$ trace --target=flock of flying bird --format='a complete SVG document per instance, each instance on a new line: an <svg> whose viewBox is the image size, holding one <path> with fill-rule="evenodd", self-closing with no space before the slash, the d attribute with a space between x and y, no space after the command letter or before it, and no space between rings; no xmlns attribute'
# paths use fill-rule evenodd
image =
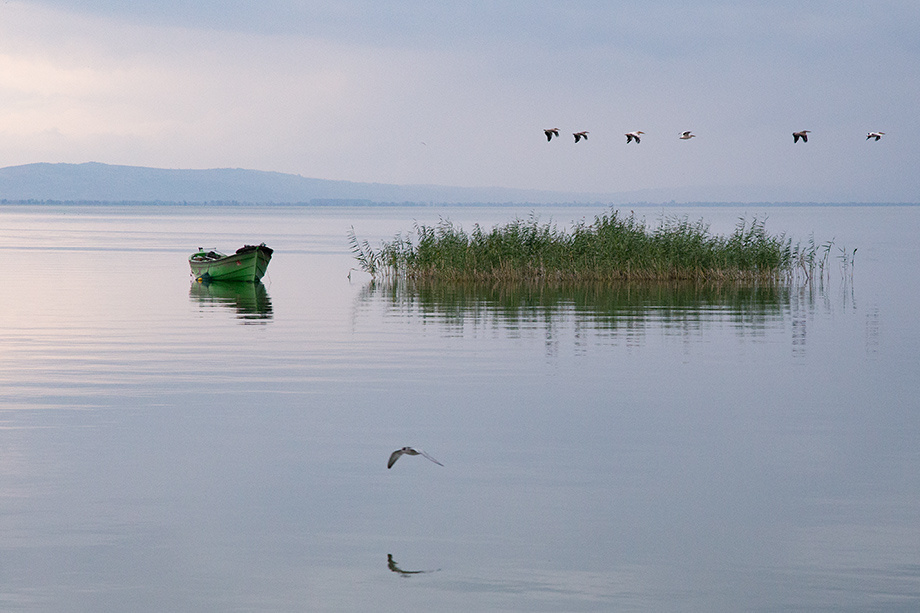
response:
<svg viewBox="0 0 920 613"><path fill-rule="evenodd" d="M627 144L634 141L637 144L641 142L641 137L644 133L642 130L625 133ZM807 143L810 130L801 130L803 131L793 132L794 144L801 140ZM543 129L548 142L554 137L559 137L559 128ZM589 131L573 132L574 139L577 144L582 139L587 140ZM866 140L873 139L877 142L885 133L883 132L868 132ZM678 139L684 140L688 140L696 136L690 131L682 131Z"/></svg>

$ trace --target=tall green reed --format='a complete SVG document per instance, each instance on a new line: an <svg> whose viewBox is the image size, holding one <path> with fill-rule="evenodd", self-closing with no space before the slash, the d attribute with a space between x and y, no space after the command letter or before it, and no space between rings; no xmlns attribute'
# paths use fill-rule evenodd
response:
<svg viewBox="0 0 920 613"><path fill-rule="evenodd" d="M749 222L742 217L728 236L713 235L704 221L691 222L685 217L662 217L655 228L651 228L633 213L623 216L612 209L595 217L593 222L578 221L567 231L552 223L541 223L535 215L486 230L477 223L469 233L444 219L434 226L414 224L414 235L398 235L374 251L366 241L360 242L351 229L349 238L352 250L360 266L375 278L400 277L417 280L490 281L552 280L557 281L662 280L776 280L793 278L801 274L808 278L820 262L826 261L828 245L823 260L818 260L818 249L812 237L806 245L795 244L783 234L777 236L766 233L765 221L755 218Z"/></svg>

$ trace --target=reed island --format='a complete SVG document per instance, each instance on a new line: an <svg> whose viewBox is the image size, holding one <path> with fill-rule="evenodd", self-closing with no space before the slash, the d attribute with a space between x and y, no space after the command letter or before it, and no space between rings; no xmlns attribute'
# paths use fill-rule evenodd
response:
<svg viewBox="0 0 920 613"><path fill-rule="evenodd" d="M360 267L375 278L405 278L409 280L465 282L528 281L584 282L697 280L704 281L783 281L800 274L808 277L819 259L814 240L805 246L795 245L784 235L767 234L762 220L741 220L728 236L714 235L704 221L691 222L685 217L664 217L653 227L632 212L625 216L612 209L591 221L574 222L570 229L560 229L554 222L542 223L535 215L486 230L476 224L470 233L443 219L435 226L415 225L412 235L399 235L375 249L355 235L353 227L349 234L350 246Z"/></svg>

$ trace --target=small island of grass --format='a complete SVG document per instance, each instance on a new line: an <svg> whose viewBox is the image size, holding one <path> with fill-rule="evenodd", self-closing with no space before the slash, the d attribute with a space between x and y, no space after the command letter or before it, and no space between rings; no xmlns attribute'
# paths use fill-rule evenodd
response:
<svg viewBox="0 0 920 613"><path fill-rule="evenodd" d="M750 224L742 218L729 236L720 236L710 233L708 224L675 217L663 218L653 230L633 213L624 217L613 211L596 216L593 223L576 222L570 230L559 230L555 224L539 222L535 215L526 220L519 219L485 232L477 223L469 233L444 219L436 226L415 225L415 237L398 235L375 251L366 241L360 242L352 229L349 235L352 250L361 268L375 278L396 276L414 280L439 281L520 281L543 280L566 282L599 281L731 280L776 281L789 278L801 269L807 277L815 261L815 247L801 248L784 235L770 235L765 231L764 222L754 219Z"/></svg>

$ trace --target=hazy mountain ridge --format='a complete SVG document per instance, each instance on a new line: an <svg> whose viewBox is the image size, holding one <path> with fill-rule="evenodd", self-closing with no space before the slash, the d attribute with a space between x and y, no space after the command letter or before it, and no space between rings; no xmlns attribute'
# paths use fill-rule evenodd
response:
<svg viewBox="0 0 920 613"><path fill-rule="evenodd" d="M501 188L471 188L427 185L397 185L316 179L284 173L241 169L221 169L187 170L111 165L91 162L80 164L65 164L37 163L0 169L0 199L11 201L39 200L121 202L127 201L192 202L230 201L260 203L289 203L322 200L363 200L371 202L556 202L572 199L573 194Z"/></svg>
<svg viewBox="0 0 920 613"><path fill-rule="evenodd" d="M316 179L286 173L241 169L163 169L87 162L79 164L59 163L38 163L0 168L0 200L8 202L39 201L84 202L164 202L319 203L341 201L376 203L421 203L444 204L501 203L530 204L590 203L618 204L643 203L730 203L833 202L829 195L780 188L723 186L649 189L614 193L586 193L486 187L478 188L425 185L400 185Z"/></svg>

